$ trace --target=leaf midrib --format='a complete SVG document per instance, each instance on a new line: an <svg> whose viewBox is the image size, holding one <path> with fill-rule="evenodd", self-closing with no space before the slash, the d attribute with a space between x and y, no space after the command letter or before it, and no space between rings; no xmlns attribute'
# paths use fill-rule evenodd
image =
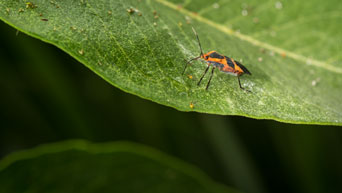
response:
<svg viewBox="0 0 342 193"><path fill-rule="evenodd" d="M213 21L196 14L186 9L179 7L176 5L168 1L164 0L153 0L164 5L194 19L195 19L200 22L207 24L228 35L233 36L240 39L241 40L248 42L255 46L269 50L270 50L281 55L284 54L288 57L301 62L308 65L312 65L332 72L342 74L342 68L339 68L332 65L328 63L313 59L284 49L258 40L248 35L242 34L235 31L230 28L214 22Z"/></svg>

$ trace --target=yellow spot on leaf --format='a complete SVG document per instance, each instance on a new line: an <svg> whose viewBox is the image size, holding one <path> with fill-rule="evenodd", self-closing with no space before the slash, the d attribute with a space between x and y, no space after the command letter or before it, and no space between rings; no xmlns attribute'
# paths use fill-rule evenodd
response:
<svg viewBox="0 0 342 193"><path fill-rule="evenodd" d="M192 109L194 109L194 105L191 101L189 107Z"/></svg>

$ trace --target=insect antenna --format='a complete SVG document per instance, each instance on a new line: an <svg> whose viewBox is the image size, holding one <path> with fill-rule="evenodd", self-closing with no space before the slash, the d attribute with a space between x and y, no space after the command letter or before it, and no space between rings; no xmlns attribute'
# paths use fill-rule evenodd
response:
<svg viewBox="0 0 342 193"><path fill-rule="evenodd" d="M200 49L201 52L200 56L203 56L203 52L202 49L198 35L194 28L192 26L192 29L198 41L198 42Z"/></svg>

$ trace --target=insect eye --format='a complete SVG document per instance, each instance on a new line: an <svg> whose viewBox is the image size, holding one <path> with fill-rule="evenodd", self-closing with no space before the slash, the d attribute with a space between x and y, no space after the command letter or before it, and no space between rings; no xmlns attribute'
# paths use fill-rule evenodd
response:
<svg viewBox="0 0 342 193"><path fill-rule="evenodd" d="M207 59L209 58L209 55L208 55L204 58Z"/></svg>

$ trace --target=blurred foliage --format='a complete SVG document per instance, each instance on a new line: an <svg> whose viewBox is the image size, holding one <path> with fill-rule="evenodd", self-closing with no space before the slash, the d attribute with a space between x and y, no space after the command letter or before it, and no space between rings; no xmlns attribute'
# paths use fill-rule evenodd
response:
<svg viewBox="0 0 342 193"><path fill-rule="evenodd" d="M1 22L0 27L1 34L0 61L0 154L2 158L12 152L23 149L33 147L40 144L75 138L85 139L97 142L127 140L147 145L183 160L198 167L216 181L235 188L243 192L250 193L269 192L316 193L327 192L331 193L340 191L340 179L342 179L342 157L340 149L342 148L342 127L297 125L285 124L273 121L257 120L234 116L218 116L194 113L184 113L140 98L123 92L104 81L68 55L53 46L49 45L20 33L16 36L16 30Z"/></svg>
<svg viewBox="0 0 342 193"><path fill-rule="evenodd" d="M61 192L65 193L84 192L92 193L103 192L119 192L126 193L155 192L172 193L176 192L181 193L195 192L200 193L236 193L238 192L213 182L208 177L198 170L173 158L145 146L138 144L123 142L119 142L99 144L92 144L82 140L72 140L69 141L46 145L41 146L27 151L19 152L7 157L0 164L0 192L42 192L46 193L51 192Z"/></svg>

